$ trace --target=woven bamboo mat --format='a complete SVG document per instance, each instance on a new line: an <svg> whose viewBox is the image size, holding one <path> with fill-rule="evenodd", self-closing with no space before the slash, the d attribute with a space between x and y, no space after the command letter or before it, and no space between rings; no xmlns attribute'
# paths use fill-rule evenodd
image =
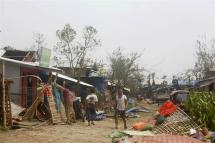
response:
<svg viewBox="0 0 215 143"><path fill-rule="evenodd" d="M161 133L170 134L187 135L188 135L191 128L195 129L199 129L200 128L185 112L178 107L177 108L176 112L175 112L166 118L166 120L160 125L158 125L153 128L153 132L156 134L163 134Z"/></svg>

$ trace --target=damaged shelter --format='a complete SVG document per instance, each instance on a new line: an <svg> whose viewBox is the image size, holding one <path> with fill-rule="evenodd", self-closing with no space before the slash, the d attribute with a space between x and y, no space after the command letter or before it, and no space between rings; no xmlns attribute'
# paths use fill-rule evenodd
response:
<svg viewBox="0 0 215 143"><path fill-rule="evenodd" d="M41 121L42 121L50 119L51 123L54 124L58 124L65 123L70 124L75 121L80 114L75 114L82 112L76 108L75 107L77 100L75 99L81 99L77 97L76 97L73 91L72 92L71 90L72 94L67 91L72 89L69 88L72 83L73 87L77 82L78 81L74 79L64 75L52 71L49 77L48 84L44 85L40 87L40 95L39 95L31 106L24 115L23 118L29 120L33 120L31 119L36 118ZM94 87L91 85L83 82L80 82L81 86ZM61 86L63 81L66 81L66 86ZM81 117L83 117L82 114Z"/></svg>
<svg viewBox="0 0 215 143"><path fill-rule="evenodd" d="M215 76L211 77L209 77L209 78L198 81L195 86L197 89L205 91L210 92L215 90Z"/></svg>
<svg viewBox="0 0 215 143"><path fill-rule="evenodd" d="M20 106L25 107L29 107L33 102L37 96L38 95L37 90L37 84L39 84L39 82L42 82L39 76L40 72L45 72L56 71L61 72L61 70L53 67L43 67L39 66L39 64L35 62L27 62L19 61L2 57L0 57L1 64L0 67L0 72L2 76L2 71L4 67L5 73L5 79L14 81L13 82L13 84L11 84L10 92L11 96L11 101Z"/></svg>
<svg viewBox="0 0 215 143"><path fill-rule="evenodd" d="M0 64L2 78L5 82L6 86L5 94L6 92L5 101L5 107L1 106L1 116L0 120L3 124L4 110L2 109L6 109L7 115L6 119L7 123L6 127L7 126L14 126L12 120L29 120L36 119L40 121L45 121L51 119L51 123L55 124L58 123L66 123L68 119L67 113L65 110L65 103L66 99L59 93L61 92L56 92L56 87L53 83L52 76L50 76L50 73L55 76L57 75L57 80L61 85L63 81L67 81L67 83L72 84L77 84L77 80L61 74L56 72L61 72L61 70L57 68L49 67L43 67L39 66L37 62L27 62L19 61L2 57L0 57L1 65ZM25 110L21 113L20 118L14 117L12 116L12 112L11 103L13 107L18 107ZM94 87L91 85L81 81L80 86L81 88L90 87ZM19 122L13 122L16 124L20 124ZM3 99L1 95L1 104Z"/></svg>
<svg viewBox="0 0 215 143"><path fill-rule="evenodd" d="M1 124L4 120L4 127L6 124L5 122L7 118L7 125L11 125L12 116L11 113L11 105L10 103L11 101L20 106L25 107L30 107L33 103L39 93L37 91L37 87L41 80L38 76L39 71L48 71L46 72L55 71L62 71L58 69L51 67L43 67L39 66L39 64L35 62L30 62L20 61L12 59L1 57L0 58L0 62L1 62L0 66L1 82L1 89L2 94L1 95L1 102L2 104L4 100L5 106L3 103L1 106ZM4 114L8 115L7 116L5 120L4 118L5 118Z"/></svg>

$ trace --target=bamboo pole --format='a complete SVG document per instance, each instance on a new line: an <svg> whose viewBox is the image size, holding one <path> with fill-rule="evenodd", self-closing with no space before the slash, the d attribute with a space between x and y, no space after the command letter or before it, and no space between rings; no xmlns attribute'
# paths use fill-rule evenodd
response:
<svg viewBox="0 0 215 143"><path fill-rule="evenodd" d="M2 100L3 98L2 102L3 114L3 127L6 128L6 118L5 103L5 81L4 83L5 79L5 61L3 61L3 66L2 71L3 69L2 74L2 86L3 92L2 90L3 94L2 96L3 96Z"/></svg>

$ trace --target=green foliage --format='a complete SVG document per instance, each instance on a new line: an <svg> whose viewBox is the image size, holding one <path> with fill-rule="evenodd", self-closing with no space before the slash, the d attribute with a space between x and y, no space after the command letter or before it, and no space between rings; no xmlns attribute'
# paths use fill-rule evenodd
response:
<svg viewBox="0 0 215 143"><path fill-rule="evenodd" d="M189 97L187 101L184 104L185 110L187 110L190 114L198 123L203 124L209 128L209 129L214 130L215 130L215 93L201 92L191 92Z"/></svg>
<svg viewBox="0 0 215 143"><path fill-rule="evenodd" d="M65 64L75 70L72 70L71 71L70 75L73 76L77 76L79 77L83 68L90 64L92 59L86 54L91 50L96 47L98 47L101 45L100 41L101 40L97 38L97 34L98 32L94 27L90 26L86 26L83 30L82 37L79 39L76 38L77 34L70 24L66 24L63 28L64 29L58 30L56 31L56 35L59 41L56 44L54 48L55 52L55 54L54 59L58 66L64 66L64 64ZM79 69L77 70L74 69Z"/></svg>
<svg viewBox="0 0 215 143"><path fill-rule="evenodd" d="M192 71L194 75L195 75L197 79L206 78L204 77L208 75L205 75L205 74L212 69L215 63L215 39L211 39L209 42L206 38L207 37L203 37L201 40L197 40L196 45L197 49L196 52L196 56L197 58L195 63L194 68ZM203 77L201 76L202 74L203 76ZM201 74L198 74L199 73Z"/></svg>
<svg viewBox="0 0 215 143"><path fill-rule="evenodd" d="M128 55L126 55L122 52L120 48L117 48L112 54L109 58L110 62L111 72L112 70L111 80L115 82L115 83L122 84L122 85L131 89L131 91L136 91L141 85L144 79L143 72L142 74L143 69L138 66L137 61L141 56L141 54L137 53L131 53Z"/></svg>

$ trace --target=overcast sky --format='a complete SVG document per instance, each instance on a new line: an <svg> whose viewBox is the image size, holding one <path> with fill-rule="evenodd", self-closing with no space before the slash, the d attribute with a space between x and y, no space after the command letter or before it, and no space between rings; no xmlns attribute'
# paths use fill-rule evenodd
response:
<svg viewBox="0 0 215 143"><path fill-rule="evenodd" d="M62 29L65 24L70 24L80 34L84 26L91 25L95 27L99 33L98 35L102 42L102 47L95 50L95 56L99 59L107 60L107 56L111 54L113 50L119 46L123 48L125 52L137 51L144 54L140 61L141 65L160 76L165 75L172 75L192 67L195 61L195 41L205 35L208 40L215 37L215 0L141 0L137 1L131 0L124 1L110 0L93 0L40 0L0 0L0 47L10 45L18 49L22 49L29 48L33 42L33 33L42 33L45 35L48 48L53 48L57 41L56 34L56 29Z"/></svg>

